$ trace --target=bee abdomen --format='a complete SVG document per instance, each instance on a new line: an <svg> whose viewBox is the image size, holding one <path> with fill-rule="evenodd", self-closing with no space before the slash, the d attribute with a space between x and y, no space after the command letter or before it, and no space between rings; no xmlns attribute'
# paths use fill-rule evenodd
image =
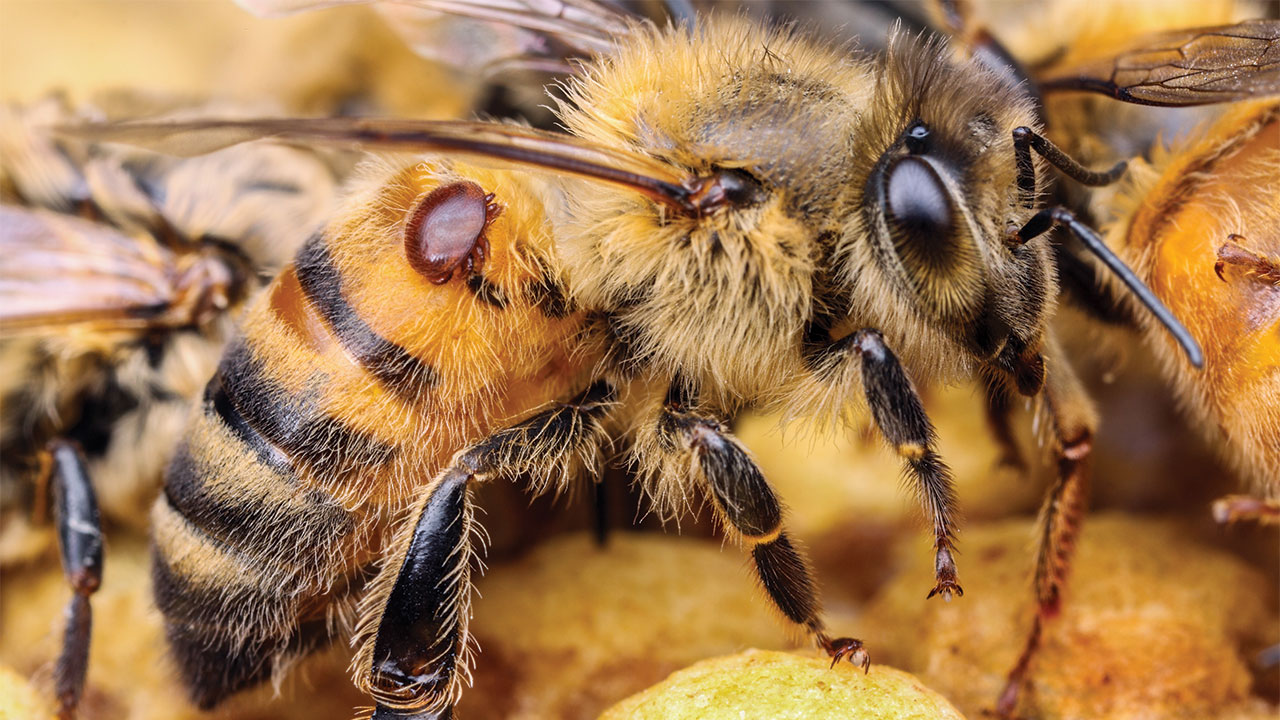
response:
<svg viewBox="0 0 1280 720"><path fill-rule="evenodd" d="M209 639L199 634L191 634L179 626L168 625L166 636L176 662L186 680L193 702L203 710L212 709L228 696L265 680L277 670L280 658L302 656L327 643L329 636L324 620L316 620L305 624L288 637L255 645L242 645L222 639Z"/></svg>
<svg viewBox="0 0 1280 720"><path fill-rule="evenodd" d="M294 394L287 393L268 374L266 364L256 356L244 338L235 341L227 350L215 379L228 400L222 407L243 420L241 425L232 417L224 423L234 431L244 432L249 444L272 464L279 461L272 449L278 450L292 465L308 467L329 476L340 475L357 468L380 466L391 460L397 452L395 447L352 427L320 406L323 391L318 382L316 391ZM211 385L215 401L219 391Z"/></svg>
<svg viewBox="0 0 1280 720"><path fill-rule="evenodd" d="M166 631L176 664L194 699L202 707L211 707L224 697L265 677L291 655L304 653L327 639L327 631L313 623L303 630L301 598L318 592L323 577L290 567L285 556L268 559L262 555L230 545L201 528L175 508L169 493L159 499L152 514L154 539L152 573L154 598L166 621Z"/></svg>
<svg viewBox="0 0 1280 720"><path fill-rule="evenodd" d="M345 470L387 461L396 450L329 415L314 396L291 394L268 373L268 362L255 354L248 339L240 337L229 348L167 471L164 492L153 509L153 581L156 603L164 615L174 658L196 702L208 708L236 690L255 684L297 655L306 653L329 639L327 627L321 620L337 588L346 587L358 519L312 478L339 479Z"/></svg>
<svg viewBox="0 0 1280 720"><path fill-rule="evenodd" d="M310 553L295 558L281 557L288 552L301 552L313 543L324 546L350 534L355 526L352 518L334 499L318 489L300 486L296 477L263 468L261 475L249 476L213 467L193 457L190 447L184 444L178 450L168 469L162 501L212 540L228 545L258 563L281 562L289 567L307 566ZM283 543L293 533L305 530L306 537Z"/></svg>
<svg viewBox="0 0 1280 720"><path fill-rule="evenodd" d="M234 435L239 441L252 450L263 464L280 473L289 473L293 471L292 463L284 452L255 429L242 415L226 392L220 373L215 375L206 387L205 398L205 415L211 410Z"/></svg>
<svg viewBox="0 0 1280 720"><path fill-rule="evenodd" d="M342 287L341 273L330 254L322 236L317 234L299 253L294 270L298 286L346 352L365 370L389 390L412 402L420 400L438 380L436 369L404 348L379 334L365 322L347 300Z"/></svg>

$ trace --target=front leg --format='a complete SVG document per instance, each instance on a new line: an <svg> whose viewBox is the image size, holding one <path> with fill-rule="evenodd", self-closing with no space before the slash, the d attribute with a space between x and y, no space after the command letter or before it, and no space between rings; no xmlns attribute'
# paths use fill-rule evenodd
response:
<svg viewBox="0 0 1280 720"><path fill-rule="evenodd" d="M905 471L913 482L917 497L932 528L935 542L935 586L927 596L941 595L945 598L963 595L954 559L956 518L956 501L951 472L936 451L936 433L910 380L879 332L873 329L862 329L828 346L816 375L835 392L844 389L833 385L845 383L849 375L846 369L856 362L860 363L863 392L879 430L890 446L902 459Z"/></svg>
<svg viewBox="0 0 1280 720"><path fill-rule="evenodd" d="M750 547L757 575L766 594L787 619L803 628L832 659L832 665L844 658L866 670L871 663L861 641L850 638L833 638L826 632L815 585L808 562L783 529L782 509L775 493L745 449L715 418L694 408L689 394L678 379L651 423L646 423L638 434L638 459L645 469L666 475L667 479L687 486L690 480L703 485L727 534Z"/></svg>
<svg viewBox="0 0 1280 720"><path fill-rule="evenodd" d="M400 720L447 719L469 676L472 649L467 629L470 614L471 572L476 528L470 493L470 483L496 477L533 476L533 491L545 491L574 464L585 464L592 473L598 468L600 447L607 441L602 423L615 393L608 383L598 382L569 403L560 404L516 425L496 432L455 456L453 463L424 488L410 518L391 544L387 560L361 603L355 641L360 648L352 667L357 668L356 685L378 702L372 717Z"/></svg>

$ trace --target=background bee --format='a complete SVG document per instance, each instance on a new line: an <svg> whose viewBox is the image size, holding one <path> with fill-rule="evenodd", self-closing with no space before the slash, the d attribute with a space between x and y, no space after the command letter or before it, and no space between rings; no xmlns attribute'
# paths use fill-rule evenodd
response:
<svg viewBox="0 0 1280 720"><path fill-rule="evenodd" d="M1277 253L1280 245L1275 229L1280 209L1280 104L1269 101L1240 105L1205 129L1139 167L1114 201L1119 215L1107 237L1146 280L1206 342L1207 372L1191 373L1148 326L1142 326L1148 344L1159 352L1164 368L1191 416L1260 498L1228 497L1214 506L1221 521L1249 517L1276 520L1280 485L1280 365Z"/></svg>
<svg viewBox="0 0 1280 720"><path fill-rule="evenodd" d="M114 523L141 524L178 437L190 402L212 371L240 307L281 265L326 211L336 188L334 170L312 151L256 143L200 158L178 160L137 150L54 139L46 126L76 117L54 98L29 108L0 108L0 243L5 259L0 271L0 355L5 371L0 391L0 486L5 514L0 565L11 566L42 554L49 539L42 524L29 525L29 511L44 521L49 491L57 501L57 522L67 575L76 589L64 653L54 671L63 713L69 713L77 701L83 677L89 618L87 599L102 575L98 503Z"/></svg>
<svg viewBox="0 0 1280 720"><path fill-rule="evenodd" d="M373 204L363 195L304 250L255 310L209 388L156 510L157 592L179 660L198 700L210 705L333 634L356 596L357 683L377 699L380 717L446 708L466 674L470 482L531 472L538 490L556 486L564 465L584 457L591 468L602 437L624 429L643 482L659 506L673 511L687 503L695 486L708 495L728 533L748 543L762 583L777 607L834 657L867 662L860 642L827 635L804 561L782 528L779 501L722 420L745 406L780 409L795 417L829 419L864 400L921 492L938 546L935 593L957 593L949 474L933 447L933 432L892 346L918 376L944 378L981 372L1025 395L1045 394L1061 478L1052 495L1041 566L1042 612L1055 607L1082 501L1087 454L1096 418L1048 329L1055 267L1043 233L1060 223L1108 265L1175 336L1195 365L1200 352L1185 330L1089 229L1062 207L1036 212L1038 154L1083 183L1111 182L1117 173L1090 173L1066 158L1038 134L1031 100L978 64L952 61L943 45L897 35L879 60L853 56L745 21L710 20L696 28L661 31L633 24L619 47L572 80L560 117L574 135L548 135L502 126L361 121L221 122L107 128L113 137L215 134L347 142L398 150L443 151L514 161L605 182L595 187L565 177L543 186L517 175L453 166L385 170L375 187L392 199ZM532 272L505 276L503 246L523 240L532 248L518 261ZM547 212L554 243L502 228L503 217L543 229ZM591 17L553 23L561 33L593 36ZM472 347L494 348L487 366L468 354ZM508 21L547 20L532 10ZM575 2L564 9L609 10ZM533 366L512 361L529 351Z"/></svg>

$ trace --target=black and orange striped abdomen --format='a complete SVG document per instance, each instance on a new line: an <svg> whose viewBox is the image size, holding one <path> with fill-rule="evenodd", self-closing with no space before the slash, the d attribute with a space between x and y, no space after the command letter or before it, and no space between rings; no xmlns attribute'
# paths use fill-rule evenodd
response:
<svg viewBox="0 0 1280 720"><path fill-rule="evenodd" d="M583 387L598 359L584 342L585 318L569 308L556 271L550 232L535 192L513 173L420 165L375 168L329 224L255 302L195 411L153 513L155 594L176 659L198 703L206 707L276 671L285 660L327 640L381 556L391 523L414 495L460 448ZM407 219L433 188L471 182L493 196L482 251L445 281L420 274L405 256Z"/></svg>

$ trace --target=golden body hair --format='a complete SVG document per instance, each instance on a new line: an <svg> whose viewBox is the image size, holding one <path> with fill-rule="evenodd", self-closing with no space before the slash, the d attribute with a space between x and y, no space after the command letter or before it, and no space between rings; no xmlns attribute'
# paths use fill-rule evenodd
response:
<svg viewBox="0 0 1280 720"><path fill-rule="evenodd" d="M1122 216L1110 233L1109 240L1205 344L1206 367L1198 372L1189 367L1158 331L1144 323L1143 331L1195 421L1257 493L1271 500L1280 499L1280 328L1280 182L1280 103L1265 101L1237 106L1199 134L1159 153L1149 166L1144 166L1123 189L1116 206ZM1238 263L1221 255L1233 246L1259 261Z"/></svg>

